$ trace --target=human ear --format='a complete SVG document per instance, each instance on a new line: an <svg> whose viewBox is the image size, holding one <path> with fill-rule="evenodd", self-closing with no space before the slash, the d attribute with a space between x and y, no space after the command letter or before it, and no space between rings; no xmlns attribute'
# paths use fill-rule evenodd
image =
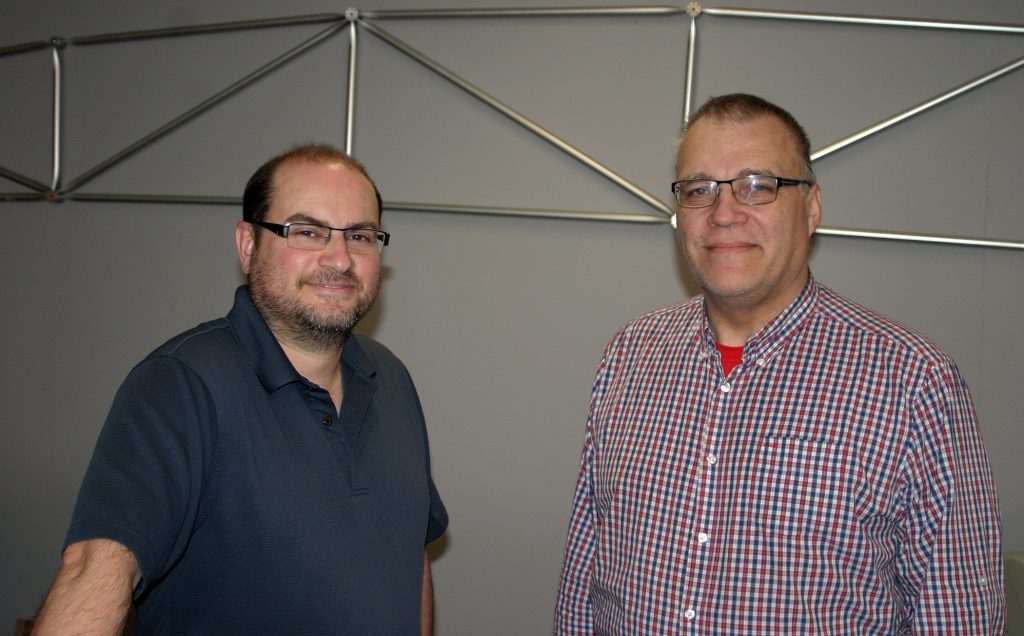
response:
<svg viewBox="0 0 1024 636"><path fill-rule="evenodd" d="M250 269L252 257L255 247L255 228L251 223L244 221L239 221L236 225L235 231L236 235L236 244L242 272L247 275Z"/></svg>

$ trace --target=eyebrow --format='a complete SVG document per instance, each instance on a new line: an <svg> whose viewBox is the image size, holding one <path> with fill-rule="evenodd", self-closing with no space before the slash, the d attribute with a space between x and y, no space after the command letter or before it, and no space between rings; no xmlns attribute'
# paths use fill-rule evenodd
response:
<svg viewBox="0 0 1024 636"><path fill-rule="evenodd" d="M285 223L307 223L327 227L331 227L328 223L316 217L300 212L291 215L285 221ZM342 229L368 229L379 230L378 224L372 221L367 220L354 224Z"/></svg>
<svg viewBox="0 0 1024 636"><path fill-rule="evenodd" d="M777 176L774 171L767 169L759 169L749 168L741 171L734 178L741 178L754 175L759 176L768 176L775 177ZM697 172L690 175L682 177L680 180L716 180L706 172Z"/></svg>

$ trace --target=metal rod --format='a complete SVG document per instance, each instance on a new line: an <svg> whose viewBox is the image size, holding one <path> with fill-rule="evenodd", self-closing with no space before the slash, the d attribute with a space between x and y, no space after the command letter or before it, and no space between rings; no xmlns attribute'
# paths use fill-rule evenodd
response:
<svg viewBox="0 0 1024 636"><path fill-rule="evenodd" d="M811 158L812 162L908 119L1007 74L1024 67L1024 57L1017 60L917 105L890 118L875 124L812 153Z"/></svg>
<svg viewBox="0 0 1024 636"><path fill-rule="evenodd" d="M912 233L876 231L844 228L835 228L819 227L815 233L822 235L912 242L981 247L1015 249L1024 250L1024 241L1019 241L938 235L931 235Z"/></svg>
<svg viewBox="0 0 1024 636"><path fill-rule="evenodd" d="M662 216L658 215L545 209L515 208L445 204L436 204L384 201L384 208L390 211L417 211L437 213L449 213L483 215L562 219L641 223L646 224L664 224L667 220Z"/></svg>
<svg viewBox="0 0 1024 636"><path fill-rule="evenodd" d="M45 193L49 191L48 186L29 177L20 174L2 167L0 167L0 177L3 177L9 180L27 187L38 192Z"/></svg>
<svg viewBox="0 0 1024 636"><path fill-rule="evenodd" d="M49 48L52 43L45 41L38 41L36 42L31 42L15 45L0 48L0 57L8 55L12 55L43 49Z"/></svg>
<svg viewBox="0 0 1024 636"><path fill-rule="evenodd" d="M53 73L52 99L53 103L52 122L52 148L51 161L52 169L50 190L54 192L59 191L61 179L62 155L62 117L63 113L62 98L62 64L61 51L65 43L55 38L52 49Z"/></svg>
<svg viewBox="0 0 1024 636"><path fill-rule="evenodd" d="M357 22L353 19L349 24L349 44L347 90L346 95L345 140L345 152L352 156L353 151L356 78L357 36Z"/></svg>
<svg viewBox="0 0 1024 636"><path fill-rule="evenodd" d="M562 7L540 8L497 8L451 9L401 10L364 10L360 12L362 17L373 19L447 18L531 17L576 16L636 16L673 15L683 13L683 9L672 6L657 6L615 7Z"/></svg>
<svg viewBox="0 0 1024 636"><path fill-rule="evenodd" d="M684 105L682 123L682 128L685 130L689 123L692 105L692 97L697 31L696 26L697 16L691 16L687 52L684 94Z"/></svg>
<svg viewBox="0 0 1024 636"><path fill-rule="evenodd" d="M87 36L69 38L69 43L77 45L89 45L167 37L174 37L242 30L332 22L344 20L341 14L331 13L326 14L228 22L200 25L173 27Z"/></svg>
<svg viewBox="0 0 1024 636"><path fill-rule="evenodd" d="M668 206L530 120L388 33L362 22L375 35L609 179L668 216L619 213L394 202L384 203L388 209L398 210L642 223L667 223L673 215ZM348 107L346 119L346 150L351 151L354 123L356 24L347 11L345 18L335 13L262 20L255 20L119 33L70 39L70 43L84 45L140 39L177 36L347 20L351 29ZM685 10L667 6L640 7L595 7L364 11L361 15L367 18L431 18L676 15ZM1024 34L1023 25L993 24L753 10L704 8L700 11L716 16L1003 33ZM338 23L277 58L86 173L66 189L76 188L101 172L326 39L346 25ZM811 159L818 159L1023 67L1024 57L814 153ZM819 227L817 235L1024 250L1024 241ZM223 205L240 205L240 197L174 195L70 193L65 198L83 201ZM62 65L59 52L53 41L33 42L0 48L0 57L45 48L54 48L54 166L52 191L59 187L61 156L60 127ZM0 193L0 201L60 201L44 184L0 166L0 176L35 190L27 193ZM683 124L688 122L691 105L696 35L695 15L691 14Z"/></svg>
<svg viewBox="0 0 1024 636"><path fill-rule="evenodd" d="M587 211L517 208L409 202L385 201L383 206L390 211L401 211L521 217L651 224L667 223L668 219L658 215ZM966 246L1024 250L1024 241L880 231L846 228L818 227L816 235ZM68 200L92 202L221 205L237 206L241 204L241 197L231 196L77 193L65 195ZM13 201L46 199L45 193L0 193L0 200Z"/></svg>
<svg viewBox="0 0 1024 636"><path fill-rule="evenodd" d="M638 223L644 224L667 223L667 219L658 215L582 211L496 207L385 201L384 207L390 211L413 211L542 218L576 220L585 220ZM1014 241L973 237L965 237L841 228L819 227L815 233L821 235L936 244L999 248L1024 250L1024 241Z"/></svg>
<svg viewBox="0 0 1024 636"><path fill-rule="evenodd" d="M8 193L0 192L0 201L10 202L17 201L40 201L48 199L46 193L26 193L20 192L16 193L12 192Z"/></svg>
<svg viewBox="0 0 1024 636"><path fill-rule="evenodd" d="M344 22L328 28L278 57L196 106L82 174L65 187L65 191L74 190L135 152L158 139L259 79L331 36L344 27Z"/></svg>
<svg viewBox="0 0 1024 636"><path fill-rule="evenodd" d="M92 202L131 203L157 203L186 204L219 205L241 205L241 197L190 195L127 194L97 193L69 193L64 197L70 200Z"/></svg>
<svg viewBox="0 0 1024 636"><path fill-rule="evenodd" d="M360 24L376 36L483 102L584 164L666 215L671 216L673 212L666 204L573 146L505 104L426 56L394 36L372 24L360 19Z"/></svg>
<svg viewBox="0 0 1024 636"><path fill-rule="evenodd" d="M702 8L704 13L716 16L817 22L917 28L921 28L1019 34L1024 33L1024 25L926 20L903 18L891 18L872 16L858 16L761 10L726 8Z"/></svg>

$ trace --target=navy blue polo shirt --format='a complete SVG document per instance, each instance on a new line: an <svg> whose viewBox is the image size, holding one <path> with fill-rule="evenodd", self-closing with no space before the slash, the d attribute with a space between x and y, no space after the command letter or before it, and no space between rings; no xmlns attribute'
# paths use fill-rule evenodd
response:
<svg viewBox="0 0 1024 636"><path fill-rule="evenodd" d="M425 424L415 387L404 365L380 343L354 334L346 343L340 360L345 391L340 414L326 391L296 373L242 286L236 292L234 305L227 317L205 323L167 342L133 369L116 395L83 483L65 545L92 538L109 538L124 544L136 556L143 578L135 593L141 634L235 634L280 633L413 634L418 633L424 545L444 533L448 516L431 479Z"/></svg>

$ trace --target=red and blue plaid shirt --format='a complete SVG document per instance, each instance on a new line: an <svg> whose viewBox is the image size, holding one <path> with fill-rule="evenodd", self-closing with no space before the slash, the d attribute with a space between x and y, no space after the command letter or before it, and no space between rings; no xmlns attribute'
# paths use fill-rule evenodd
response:
<svg viewBox="0 0 1024 636"><path fill-rule="evenodd" d="M1004 608L999 516L996 493L969 392L953 361L928 340L810 280L794 303L746 343L742 363L725 378L701 297L652 313L626 325L608 345L596 379L571 518L555 621L556 634L946 634L1001 634Z"/></svg>

